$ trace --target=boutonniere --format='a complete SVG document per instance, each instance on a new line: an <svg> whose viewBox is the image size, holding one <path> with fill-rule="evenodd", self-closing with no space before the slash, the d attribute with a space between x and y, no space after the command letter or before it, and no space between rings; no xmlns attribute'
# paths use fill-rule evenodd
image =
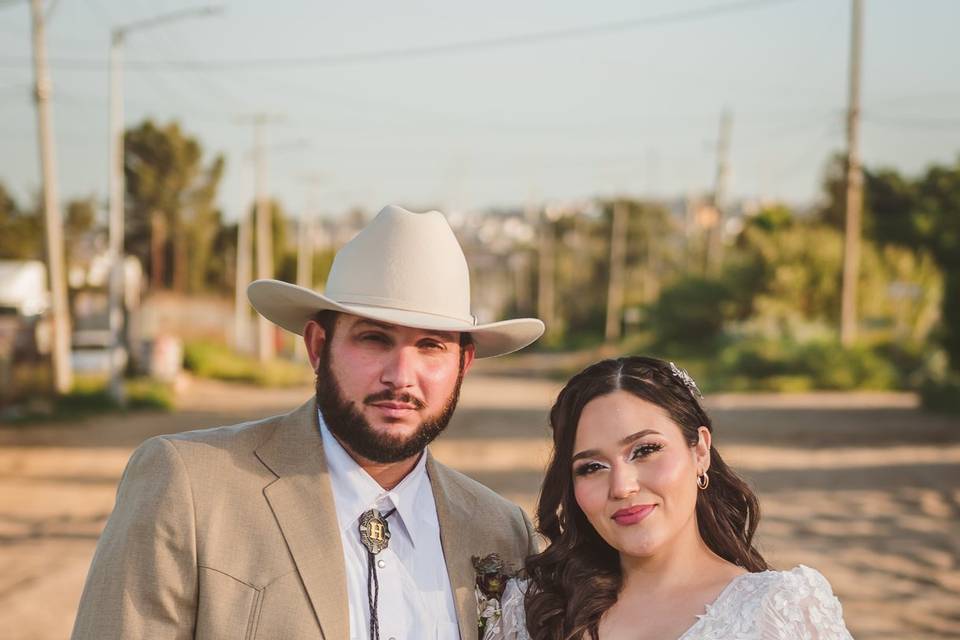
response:
<svg viewBox="0 0 960 640"><path fill-rule="evenodd" d="M499 623L501 615L501 599L509 577L506 565L498 554L494 553L481 558L477 556L472 556L472 561L476 574L475 592L477 601L478 613L479 638L483 638L487 630Z"/></svg>

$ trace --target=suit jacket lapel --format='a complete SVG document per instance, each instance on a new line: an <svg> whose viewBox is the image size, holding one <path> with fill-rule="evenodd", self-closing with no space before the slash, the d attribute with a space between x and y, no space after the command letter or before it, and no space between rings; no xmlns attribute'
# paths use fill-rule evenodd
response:
<svg viewBox="0 0 960 640"><path fill-rule="evenodd" d="M332 490L318 427L316 401L312 399L283 418L271 437L256 450L256 455L278 478L264 489L265 496L281 529L326 640L347 640L349 634L348 601L342 546Z"/></svg>
<svg viewBox="0 0 960 640"><path fill-rule="evenodd" d="M460 636L463 640L476 638L478 633L478 616L475 592L475 574L469 550L478 548L473 539L472 515L475 497L459 490L447 477L448 472L434 461L428 451L426 467L436 505L443 553L456 606Z"/></svg>

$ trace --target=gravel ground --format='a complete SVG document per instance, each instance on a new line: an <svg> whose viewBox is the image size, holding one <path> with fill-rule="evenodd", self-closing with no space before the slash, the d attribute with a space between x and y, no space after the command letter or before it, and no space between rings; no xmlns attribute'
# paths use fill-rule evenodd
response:
<svg viewBox="0 0 960 640"><path fill-rule="evenodd" d="M806 394L802 395L724 395L707 399L716 424L715 442L726 459L746 476L759 493L764 511L758 542L773 565L785 569L800 563L816 567L829 578L844 606L848 626L856 638L923 639L960 637L960 537L957 525L960 512L960 419L923 414L908 394ZM288 411L309 396L311 389L268 390L190 379L181 393L178 412L103 416L73 423L0 426L0 638L6 640L67 638L96 539L111 510L117 481L132 448L151 435L232 423ZM446 434L432 446L435 455L532 511L549 448L545 416L559 386L551 381L480 374L467 377L456 418Z"/></svg>

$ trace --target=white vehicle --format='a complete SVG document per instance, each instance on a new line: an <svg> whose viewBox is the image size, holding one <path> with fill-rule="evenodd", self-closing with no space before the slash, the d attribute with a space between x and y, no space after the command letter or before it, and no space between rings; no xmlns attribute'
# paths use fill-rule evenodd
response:
<svg viewBox="0 0 960 640"><path fill-rule="evenodd" d="M39 261L22 261L0 260L0 308L15 309L22 317L41 316L50 307L50 296L48 291L45 265Z"/></svg>

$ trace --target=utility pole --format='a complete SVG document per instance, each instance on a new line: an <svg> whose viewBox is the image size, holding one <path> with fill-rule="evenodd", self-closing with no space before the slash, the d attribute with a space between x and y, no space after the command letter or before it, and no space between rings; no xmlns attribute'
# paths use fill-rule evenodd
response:
<svg viewBox="0 0 960 640"><path fill-rule="evenodd" d="M846 217L841 306L841 342L843 346L850 347L856 341L858 320L857 305L857 295L860 260L861 226L863 198L862 194L863 178L859 152L860 89L863 11L862 0L852 0L851 42L849 76L849 97L847 121Z"/></svg>
<svg viewBox="0 0 960 640"><path fill-rule="evenodd" d="M621 328L623 313L625 269L626 243L628 214L626 202L621 198L617 198L613 204L610 241L609 276L607 298L605 338L608 343L618 340L621 336Z"/></svg>
<svg viewBox="0 0 960 640"><path fill-rule="evenodd" d="M695 264L697 260L695 242L695 211L696 201L693 193L689 191L684 195L684 252L685 264L687 272L691 272L698 266Z"/></svg>
<svg viewBox="0 0 960 640"><path fill-rule="evenodd" d="M715 273L719 272L723 259L723 235L726 218L727 195L729 178L729 159L730 141L732 129L732 114L728 109L724 109L721 114L717 147L717 166L713 198L713 206L716 211L716 224L711 230L709 237L708 249L710 270Z"/></svg>
<svg viewBox="0 0 960 640"><path fill-rule="evenodd" d="M43 181L47 263L50 284L53 337L52 359L53 367L53 386L56 393L62 395L70 391L73 384L71 357L71 328L67 294L66 275L63 240L63 226L58 189L53 129L50 101L51 88L46 53L44 11L41 0L31 0L33 43L33 57L35 77L35 97L37 112L42 177Z"/></svg>
<svg viewBox="0 0 960 640"><path fill-rule="evenodd" d="M313 290L313 267L315 232L315 226L317 211L319 186L325 179L321 173L311 173L302 176L302 180L308 185L310 192L305 209L301 212L298 229L297 268L296 284L301 287ZM298 360L306 361L308 357L304 341L296 341L295 355Z"/></svg>
<svg viewBox="0 0 960 640"><path fill-rule="evenodd" d="M319 185L325 181L325 176L320 173L309 173L302 176L302 181L308 185L310 192L306 207L300 217L298 228L297 279L297 285L306 288L313 289L313 272L312 274L315 226L319 199Z"/></svg>
<svg viewBox="0 0 960 640"><path fill-rule="evenodd" d="M256 202L255 208L257 256L257 279L268 279L273 278L272 232L270 204L267 188L267 162L264 141L264 129L270 117L262 113L254 116L254 151ZM264 316L258 314L258 332L257 351L259 361L264 362L275 358L274 331L271 324Z"/></svg>
<svg viewBox="0 0 960 640"><path fill-rule="evenodd" d="M123 72L123 51L126 37L129 33L195 17L213 15L221 10L217 7L207 6L176 11L134 22L112 29L109 59L110 89L109 134L109 189L108 252L110 263L108 307L108 320L111 337L110 372L109 393L119 403L125 402L122 378L122 372L116 357L121 347L125 345L124 330L124 275L123 271L125 223L124 127Z"/></svg>
<svg viewBox="0 0 960 640"><path fill-rule="evenodd" d="M246 289L252 280L252 253L251 210L244 206L241 212L238 222L238 229L235 283L235 291L234 346L238 351L246 353L251 352L250 312L246 296Z"/></svg>
<svg viewBox="0 0 960 640"><path fill-rule="evenodd" d="M313 214L310 209L306 209L301 214L298 227L297 266L296 285L308 289L313 289L313 275L312 271L313 261L314 223ZM295 346L295 356L297 360L307 361L307 353L305 343L301 340L297 340Z"/></svg>
<svg viewBox="0 0 960 640"><path fill-rule="evenodd" d="M109 392L112 398L122 404L126 401L122 380L123 376L117 357L119 350L126 342L122 335L124 328L123 294L124 290L123 273L125 222L124 128L124 107L122 83L122 56L125 30L116 28L112 31L109 61L110 89L109 134L110 138L109 151L110 166L109 173L108 253L110 263L108 301L108 323L111 339L109 365L110 377Z"/></svg>
<svg viewBox="0 0 960 640"><path fill-rule="evenodd" d="M548 332L556 329L554 320L555 308L555 259L554 255L555 237L555 230L553 222L548 215L545 207L540 207L539 224L538 279L537 306L538 316L548 328Z"/></svg>

